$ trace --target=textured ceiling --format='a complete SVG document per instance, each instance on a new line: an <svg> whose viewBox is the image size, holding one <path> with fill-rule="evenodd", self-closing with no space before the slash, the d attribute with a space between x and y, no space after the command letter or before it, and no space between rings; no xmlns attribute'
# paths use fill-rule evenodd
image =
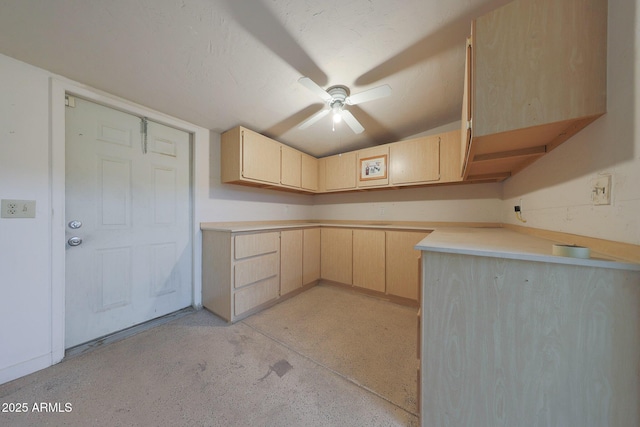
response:
<svg viewBox="0 0 640 427"><path fill-rule="evenodd" d="M0 52L20 60L212 130L221 132L240 124L316 156L320 156L398 140L459 120L463 85L464 43L472 19L508 2L504 0L401 0L307 0L0 0ZM295 126L323 107L322 99L296 82L302 76L308 76L325 89L333 85L347 85L353 94L384 84L392 86L391 96L348 108L366 129L357 136L343 122L332 131L331 117L327 116L306 130L298 130Z"/></svg>

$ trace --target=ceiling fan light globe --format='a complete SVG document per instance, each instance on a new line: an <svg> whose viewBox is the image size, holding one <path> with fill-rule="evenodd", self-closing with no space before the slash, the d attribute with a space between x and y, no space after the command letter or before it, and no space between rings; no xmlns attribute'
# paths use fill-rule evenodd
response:
<svg viewBox="0 0 640 427"><path fill-rule="evenodd" d="M341 114L338 112L337 112L333 114L333 122L336 123L336 124L341 122L342 118Z"/></svg>

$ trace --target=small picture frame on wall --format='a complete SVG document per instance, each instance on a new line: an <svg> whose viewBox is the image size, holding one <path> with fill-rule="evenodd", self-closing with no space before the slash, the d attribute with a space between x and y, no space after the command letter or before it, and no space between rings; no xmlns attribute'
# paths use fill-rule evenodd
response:
<svg viewBox="0 0 640 427"><path fill-rule="evenodd" d="M379 179L387 179L387 154L383 155L365 158L360 159L360 181L374 180Z"/></svg>

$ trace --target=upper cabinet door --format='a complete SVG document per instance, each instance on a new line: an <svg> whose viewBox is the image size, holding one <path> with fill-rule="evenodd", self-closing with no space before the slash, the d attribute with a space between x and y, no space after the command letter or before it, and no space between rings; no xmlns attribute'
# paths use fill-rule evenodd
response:
<svg viewBox="0 0 640 427"><path fill-rule="evenodd" d="M242 129L242 176L245 178L277 184L280 184L281 162L281 157L280 148L281 144L269 138L247 129Z"/></svg>
<svg viewBox="0 0 640 427"><path fill-rule="evenodd" d="M281 178L280 183L288 187L299 188L301 187L302 157L302 153L294 149L284 145L281 145Z"/></svg>
<svg viewBox="0 0 640 427"><path fill-rule="evenodd" d="M315 157L302 153L301 170L302 168L301 185L302 189L303 189L315 192L318 191L318 173L319 175L318 161Z"/></svg>
<svg viewBox="0 0 640 427"><path fill-rule="evenodd" d="M412 184L426 182L438 181L440 177L440 136L432 136L430 137L423 137L395 143L390 146L390 171L391 185Z"/></svg>
<svg viewBox="0 0 640 427"><path fill-rule="evenodd" d="M471 73L469 92L472 99L466 103L471 108L472 126L464 174L466 180L505 179L521 170L571 137L606 112L607 28L607 0L515 0L476 19L473 33L470 69Z"/></svg>
<svg viewBox="0 0 640 427"><path fill-rule="evenodd" d="M339 190L352 189L356 187L356 170L357 152L354 151L324 158L325 162L324 169L325 187L327 191L334 191Z"/></svg>
<svg viewBox="0 0 640 427"><path fill-rule="evenodd" d="M462 128L461 130L460 171L460 178L464 175L465 166L471 143L473 119L473 37L475 21L471 25L471 36L466 41L466 49L465 70L463 96L461 124Z"/></svg>

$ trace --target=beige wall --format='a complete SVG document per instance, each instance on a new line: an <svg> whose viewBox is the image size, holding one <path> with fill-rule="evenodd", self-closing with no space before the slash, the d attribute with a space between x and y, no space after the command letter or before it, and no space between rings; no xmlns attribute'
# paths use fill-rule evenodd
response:
<svg viewBox="0 0 640 427"><path fill-rule="evenodd" d="M555 150L504 183L502 213L504 222L607 239L640 245L640 123L637 106L640 99L639 77L640 73L640 57L638 53L640 42L638 1L609 1L608 24L608 113ZM591 202L591 180L601 173L612 174L612 204L608 206L594 206ZM523 199L523 216L527 221L526 225L521 223L515 218L513 206Z"/></svg>

